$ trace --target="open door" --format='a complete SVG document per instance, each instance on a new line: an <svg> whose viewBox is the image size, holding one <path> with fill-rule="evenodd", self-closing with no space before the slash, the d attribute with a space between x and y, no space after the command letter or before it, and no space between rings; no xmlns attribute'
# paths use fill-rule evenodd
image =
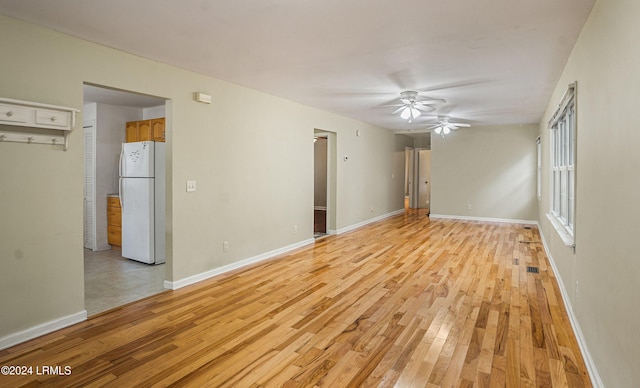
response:
<svg viewBox="0 0 640 388"><path fill-rule="evenodd" d="M427 214L430 214L430 209L431 173L431 150L418 150L418 209L427 209Z"/></svg>
<svg viewBox="0 0 640 388"><path fill-rule="evenodd" d="M411 208L415 208L415 192L413 183L415 179L414 174L414 149L410 147L406 147L405 150L405 210Z"/></svg>

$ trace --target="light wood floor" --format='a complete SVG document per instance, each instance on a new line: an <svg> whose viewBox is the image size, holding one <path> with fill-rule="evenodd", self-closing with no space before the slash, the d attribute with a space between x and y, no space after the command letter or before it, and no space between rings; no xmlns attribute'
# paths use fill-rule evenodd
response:
<svg viewBox="0 0 640 388"><path fill-rule="evenodd" d="M16 377L0 376L0 386L37 385L41 383L63 386L176 386L297 387L414 386L581 387L591 385L537 230L518 225L429 219L423 213L409 212L339 236L330 236L309 246L265 263L171 292L163 293L98 316L80 324L0 352L0 365L51 366L70 366L70 376L35 375ZM539 273L526 272L528 266L539 268Z"/></svg>

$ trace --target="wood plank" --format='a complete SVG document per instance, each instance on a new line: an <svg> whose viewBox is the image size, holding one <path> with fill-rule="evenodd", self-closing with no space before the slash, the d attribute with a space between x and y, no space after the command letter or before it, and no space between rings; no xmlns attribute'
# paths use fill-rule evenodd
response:
<svg viewBox="0 0 640 388"><path fill-rule="evenodd" d="M554 275L541 246L537 228L525 229L522 225L453 220L429 220L422 212L408 212L339 236L331 236L277 258L219 276L179 290L167 292L102 314L82 323L1 351L0 365L70 365L71 376L0 376L2 386L58 385L69 386L195 386L291 387L306 386L478 386L560 386L591 387L589 376L568 319ZM540 266L539 274L526 273L526 265Z"/></svg>

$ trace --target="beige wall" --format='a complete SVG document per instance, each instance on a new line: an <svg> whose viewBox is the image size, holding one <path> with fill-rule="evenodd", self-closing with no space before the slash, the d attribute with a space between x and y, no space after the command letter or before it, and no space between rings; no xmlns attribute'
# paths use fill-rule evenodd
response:
<svg viewBox="0 0 640 388"><path fill-rule="evenodd" d="M640 234L640 137L637 115L640 98L640 26L638 22L640 3L636 0L599 0L596 4L576 44L554 92L540 127L544 155L543 198L540 208L540 223L589 351L606 386L613 387L636 387L640 379L640 304L638 299L640 283L640 257L635 241ZM549 209L549 140L547 124L569 83L578 81L577 96L577 131L576 248L575 253L563 244L545 216Z"/></svg>
<svg viewBox="0 0 640 388"><path fill-rule="evenodd" d="M511 126L461 128L445 136L433 135L431 141L432 159L431 163L432 203L431 213L435 215L492 218L531 221L537 220L536 180L536 149L537 125ZM466 206L471 203L471 210Z"/></svg>
<svg viewBox="0 0 640 388"><path fill-rule="evenodd" d="M394 135L388 131L218 80L93 44L0 15L0 50L4 53L0 75L0 92L3 97L81 108L83 101L83 81L167 98L167 153L168 245L167 280L175 281L310 239L313 232L313 129L336 132L337 158L335 162L337 215L335 220L338 230L403 208L402 167L397 164ZM63 152L61 147L7 143L0 144L0 246L0 338L84 310L82 215L82 131L80 125L72 132L69 151ZM213 102L208 106L192 100L195 91L211 94ZM198 192L186 193L185 180L196 180ZM222 253L222 241L229 241L230 252Z"/></svg>

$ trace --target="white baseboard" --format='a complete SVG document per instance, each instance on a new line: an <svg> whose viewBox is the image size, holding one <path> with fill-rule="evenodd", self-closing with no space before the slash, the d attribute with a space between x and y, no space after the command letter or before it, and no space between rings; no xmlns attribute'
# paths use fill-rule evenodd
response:
<svg viewBox="0 0 640 388"><path fill-rule="evenodd" d="M108 244L103 244L101 245L97 245L96 247L96 251L100 251L111 250L112 248L112 246Z"/></svg>
<svg viewBox="0 0 640 388"><path fill-rule="evenodd" d="M375 217L353 225L338 229L335 234L340 234L348 232L359 228L368 224L382 220L391 217L395 215L404 213L404 208L399 210L395 211L379 216Z"/></svg>
<svg viewBox="0 0 640 388"><path fill-rule="evenodd" d="M29 340L52 332L72 325L87 320L87 310L83 310L73 314L58 318L48 322L43 323L22 331L10 334L1 338L0 339L0 350L5 349L18 344Z"/></svg>
<svg viewBox="0 0 640 388"><path fill-rule="evenodd" d="M596 388L605 386L599 374L594 361L588 349L587 344L576 316L575 316L570 299L559 271L552 256L542 229L538 223L538 228L545 251L554 272L569 318L572 327L584 359L589 374L593 385Z"/></svg>
<svg viewBox="0 0 640 388"><path fill-rule="evenodd" d="M429 217L435 219L453 219L475 221L490 222L511 223L531 225L538 225L537 221L532 220L510 219L499 218L481 217L460 216L456 215L429 214Z"/></svg>
<svg viewBox="0 0 640 388"><path fill-rule="evenodd" d="M265 260L312 243L316 240L309 239L285 247L268 252L249 258L220 267L208 271L175 281L169 281L165 280L163 288L175 290L210 278L231 271L260 262ZM370 219L354 225L337 230L329 230L327 234L338 234L347 232L363 226L404 212L404 208L396 211Z"/></svg>
<svg viewBox="0 0 640 388"><path fill-rule="evenodd" d="M223 266L198 274L187 277L173 282L165 280L164 285L165 288L175 290L210 278L218 275L263 261L287 252L313 243L315 239L311 238L285 247L274 250L252 257Z"/></svg>

